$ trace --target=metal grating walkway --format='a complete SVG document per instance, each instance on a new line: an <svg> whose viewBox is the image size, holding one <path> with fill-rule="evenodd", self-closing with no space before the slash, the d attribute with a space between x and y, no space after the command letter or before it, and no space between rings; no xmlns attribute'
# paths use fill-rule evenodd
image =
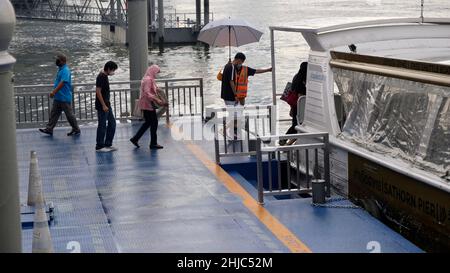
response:
<svg viewBox="0 0 450 273"><path fill-rule="evenodd" d="M80 242L81 252L288 252L287 248L245 207L237 196L229 192L185 146L182 142L177 142L172 139L169 129L161 125L158 131L159 142L166 147L162 150L152 151L148 150L149 134L140 140L141 148L136 150L128 139L138 130L138 126L118 125L114 144L119 150L112 153L98 153L94 151L96 127L82 127L82 134L77 137L66 137L67 128L56 128L53 137L43 135L35 129L25 130L17 130L17 140L20 182L21 203L26 203L29 166L29 155L31 150L36 150L43 179L45 198L55 204L55 220L50 228L56 252L71 252L67 248L69 241ZM31 252L32 229L23 230L23 252Z"/></svg>

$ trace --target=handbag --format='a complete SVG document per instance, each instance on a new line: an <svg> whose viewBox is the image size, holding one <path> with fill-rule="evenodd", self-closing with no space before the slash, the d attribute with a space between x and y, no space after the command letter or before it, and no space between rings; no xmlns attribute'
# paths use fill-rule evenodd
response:
<svg viewBox="0 0 450 273"><path fill-rule="evenodd" d="M162 106L156 110L158 118L162 116L163 114L167 112L168 108L167 106ZM168 103L168 99L165 93L166 92L158 92L158 95L160 99L161 100L165 103Z"/></svg>
<svg viewBox="0 0 450 273"><path fill-rule="evenodd" d="M152 105L154 108L156 112L158 118L160 118L163 114L167 112L168 108L167 106L157 104L157 103L152 101ZM157 97L164 103L168 103L168 100L166 95L165 92L161 91L157 91L156 94Z"/></svg>
<svg viewBox="0 0 450 273"><path fill-rule="evenodd" d="M292 84L291 82L287 82L286 86L285 87L282 95L280 99L284 101L286 101L287 98L289 93L291 90Z"/></svg>
<svg viewBox="0 0 450 273"><path fill-rule="evenodd" d="M222 81L223 77L223 68L221 68L218 73L216 77L218 79L216 80ZM234 73L234 65L232 68L232 73Z"/></svg>
<svg viewBox="0 0 450 273"><path fill-rule="evenodd" d="M160 91L162 89L157 89L155 93L155 96L164 103L167 103L167 97L166 97L164 92ZM162 107L163 106L154 101L151 101L151 104L154 110L156 110Z"/></svg>
<svg viewBox="0 0 450 273"><path fill-rule="evenodd" d="M298 98L298 94L294 91L291 89L292 85L291 81L286 84L286 86L280 99L288 103L290 106L295 107L297 103Z"/></svg>
<svg viewBox="0 0 450 273"><path fill-rule="evenodd" d="M139 106L139 99L136 99L135 102L134 110L133 111L133 115L134 117L143 118L143 114L142 110Z"/></svg>
<svg viewBox="0 0 450 273"><path fill-rule="evenodd" d="M291 107L295 107L297 103L298 98L298 94L294 91L291 90L288 94L287 99L286 97L286 101Z"/></svg>

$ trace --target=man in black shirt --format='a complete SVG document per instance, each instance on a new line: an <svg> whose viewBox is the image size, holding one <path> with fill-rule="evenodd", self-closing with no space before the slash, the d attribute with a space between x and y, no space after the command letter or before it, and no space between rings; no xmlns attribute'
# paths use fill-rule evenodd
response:
<svg viewBox="0 0 450 273"><path fill-rule="evenodd" d="M96 82L96 96L95 107L97 111L98 117L98 124L96 140L96 152L109 152L117 150L112 144L115 135L116 123L111 106L110 99L110 90L108 76L114 75L115 70L118 68L117 64L109 60L105 65L103 71L101 71L97 77Z"/></svg>
<svg viewBox="0 0 450 273"><path fill-rule="evenodd" d="M255 69L248 67L242 65L246 58L244 54L239 52L235 56L233 62L228 63L224 68L222 77L221 96L227 106L234 106L238 104L245 105L245 97L247 96L248 82L248 77L257 74L264 73L272 71L272 68L264 69Z"/></svg>
<svg viewBox="0 0 450 273"><path fill-rule="evenodd" d="M229 62L224 68L222 77L221 96L227 106L245 105L245 99L247 95L248 85L248 77L256 74L268 72L272 71L272 68L264 69L255 69L242 65L246 58L243 53L237 53L234 58L233 62ZM230 137L234 134L233 138L236 139L240 136L237 134L241 131L237 129L242 125L238 125L238 119L234 118L234 123L231 119L226 126L228 129L234 128L233 132L223 132ZM241 108L237 108L230 112L228 116L241 116Z"/></svg>

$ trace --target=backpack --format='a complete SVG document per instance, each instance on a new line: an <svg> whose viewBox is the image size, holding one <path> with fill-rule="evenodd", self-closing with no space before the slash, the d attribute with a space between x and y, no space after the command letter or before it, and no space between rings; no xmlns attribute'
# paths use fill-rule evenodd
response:
<svg viewBox="0 0 450 273"><path fill-rule="evenodd" d="M222 81L223 77L223 69L222 67L216 77L218 79L216 80ZM232 73L234 73L234 66L232 66Z"/></svg>

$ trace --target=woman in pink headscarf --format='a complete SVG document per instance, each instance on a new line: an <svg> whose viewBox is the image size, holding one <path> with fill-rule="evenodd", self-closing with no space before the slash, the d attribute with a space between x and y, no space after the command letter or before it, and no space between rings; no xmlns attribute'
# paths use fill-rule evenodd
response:
<svg viewBox="0 0 450 273"><path fill-rule="evenodd" d="M153 102L163 106L168 106L167 102L162 101L157 95L157 93L160 89L157 87L155 79L157 74L161 71L158 65L151 65L147 70L141 82L139 105L140 109L143 110L143 114L145 122L138 131L135 136L130 139L130 140L135 146L139 148L138 141L149 127L150 128L151 138L150 149L161 149L164 147L157 144L157 134L158 120L157 116L156 111L153 106Z"/></svg>

